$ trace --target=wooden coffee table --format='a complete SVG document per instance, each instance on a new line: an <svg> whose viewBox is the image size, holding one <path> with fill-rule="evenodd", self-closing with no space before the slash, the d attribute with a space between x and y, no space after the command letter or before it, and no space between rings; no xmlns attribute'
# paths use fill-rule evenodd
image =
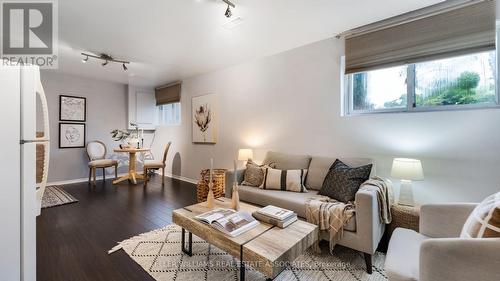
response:
<svg viewBox="0 0 500 281"><path fill-rule="evenodd" d="M173 211L173 223L182 227L182 251L191 257L192 253L192 236L193 234L240 260L240 280L245 281L245 264L250 266L267 276L269 281L276 278L285 268L289 263L294 261L299 256L318 240L318 226L300 220L283 229L262 222L254 228L236 237L231 237L206 224L194 219L194 217L210 210L204 202ZM215 200L215 208L230 208L231 200L226 198L219 198ZM251 213L260 208L249 204L240 203L241 210ZM188 233L188 240L186 245L186 230Z"/></svg>

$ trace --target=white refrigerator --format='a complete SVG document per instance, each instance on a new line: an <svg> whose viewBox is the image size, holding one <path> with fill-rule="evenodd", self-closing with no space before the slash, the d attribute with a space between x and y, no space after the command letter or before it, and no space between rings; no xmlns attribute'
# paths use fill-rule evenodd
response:
<svg viewBox="0 0 500 281"><path fill-rule="evenodd" d="M16 280L29 281L36 280L36 216L40 214L41 200L46 187L50 149L49 138L48 107L40 78L40 73L38 67L32 66L0 66L0 128L1 132L0 137L0 180L0 225L2 229L0 240L0 270L2 280ZM36 144L44 146L43 167L43 174L41 182L36 183ZM36 138L37 126L37 103L44 120L39 120L43 128L44 137Z"/></svg>

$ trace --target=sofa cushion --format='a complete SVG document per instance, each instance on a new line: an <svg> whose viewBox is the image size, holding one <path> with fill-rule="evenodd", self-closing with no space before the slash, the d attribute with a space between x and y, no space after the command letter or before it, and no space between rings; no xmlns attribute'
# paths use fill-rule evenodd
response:
<svg viewBox="0 0 500 281"><path fill-rule="evenodd" d="M291 210L297 213L299 217L305 218L305 211L306 209L305 204L308 198L317 194L317 191L310 191L306 193L288 192L283 191L279 190L266 190L254 187L246 186L240 186L238 191L240 200L257 205L262 206L272 205Z"/></svg>
<svg viewBox="0 0 500 281"><path fill-rule="evenodd" d="M419 280L419 272L420 248L423 242L428 238L412 230L401 228L397 228L393 233L390 240L385 261L385 269L388 279L392 281L414 281Z"/></svg>
<svg viewBox="0 0 500 281"><path fill-rule="evenodd" d="M310 163L311 157L306 155L297 155L281 153L278 152L268 151L263 162L264 165L268 165L274 163L276 169L286 170L301 169L308 169Z"/></svg>
<svg viewBox="0 0 500 281"><path fill-rule="evenodd" d="M309 168L308 175L306 181L306 188L314 190L320 190L323 184L325 178L330 168L333 164L337 158L331 157L312 157ZM374 164L372 160L367 158L338 158L344 163L351 167L357 167L370 164ZM375 175L375 169L373 166L371 176Z"/></svg>
<svg viewBox="0 0 500 281"><path fill-rule="evenodd" d="M240 200L256 205L263 206L272 205L294 211L300 218L305 218L306 207L305 206L307 199L317 194L317 191L309 191L305 193L286 192L278 190L265 190L254 187L246 186L240 186L238 191ZM356 229L356 218L354 215L344 227L345 230L354 232Z"/></svg>
<svg viewBox="0 0 500 281"><path fill-rule="evenodd" d="M350 167L341 161L340 160L336 160L330 169L324 181L323 186L319 192L320 195L324 195L339 201L346 203L354 200L357 192L362 183L369 179L372 166L371 164L354 168Z"/></svg>

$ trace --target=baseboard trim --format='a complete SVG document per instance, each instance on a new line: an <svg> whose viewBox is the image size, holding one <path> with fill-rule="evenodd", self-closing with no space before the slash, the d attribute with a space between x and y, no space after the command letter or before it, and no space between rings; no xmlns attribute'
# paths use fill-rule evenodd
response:
<svg viewBox="0 0 500 281"><path fill-rule="evenodd" d="M198 182L198 180L193 179L181 176L175 175L171 173L166 172L165 175L167 177L179 180L190 183L195 184L199 183ZM161 174L161 170L156 170L155 173L160 174Z"/></svg>
<svg viewBox="0 0 500 281"><path fill-rule="evenodd" d="M88 180L87 176L86 178L82 178L69 180L58 181L52 182L48 182L47 185L61 185L72 184L76 183L87 182ZM101 180L103 180L103 176L102 175L100 176L96 176L96 181ZM119 173L118 176L119 177L125 176L128 173ZM114 175L107 175L107 179L114 178Z"/></svg>
<svg viewBox="0 0 500 281"><path fill-rule="evenodd" d="M64 185L77 183L86 182L88 181L88 178L78 178L80 179L76 179L60 181L48 182L47 185ZM175 179L194 184L196 184L199 182L196 180L180 176L174 175L170 173L166 173L165 176L171 178ZM118 178L124 176L128 173L122 173L118 174ZM96 176L96 180L103 180L103 176ZM113 175L108 175L107 177L108 179L113 178ZM156 172L157 174L161 174L161 172L157 171Z"/></svg>

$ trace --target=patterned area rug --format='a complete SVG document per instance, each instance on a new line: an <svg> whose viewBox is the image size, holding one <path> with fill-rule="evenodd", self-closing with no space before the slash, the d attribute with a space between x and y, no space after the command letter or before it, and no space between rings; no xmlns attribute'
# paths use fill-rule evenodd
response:
<svg viewBox="0 0 500 281"><path fill-rule="evenodd" d="M121 242L115 247L109 251L110 254L118 250L122 249L156 280L161 281L171 280L176 281L199 281L203 280L232 281L239 281L238 261L218 248L209 244L193 235L193 256L189 257L181 252L181 228L176 225L170 225L164 228L145 233ZM328 253L328 244L324 244L321 254L314 254L309 251L302 255L277 277L276 281L293 280L303 281L310 280L361 281L359 280L382 281L387 280L383 267L385 256L378 252L374 255L372 275L366 273L364 259L360 253L337 245L333 255ZM247 267L246 280L257 281L266 280L265 276L251 268Z"/></svg>
<svg viewBox="0 0 500 281"><path fill-rule="evenodd" d="M68 193L62 189L56 186L47 186L43 195L42 200L42 208L47 208L68 204L78 202L78 200Z"/></svg>

